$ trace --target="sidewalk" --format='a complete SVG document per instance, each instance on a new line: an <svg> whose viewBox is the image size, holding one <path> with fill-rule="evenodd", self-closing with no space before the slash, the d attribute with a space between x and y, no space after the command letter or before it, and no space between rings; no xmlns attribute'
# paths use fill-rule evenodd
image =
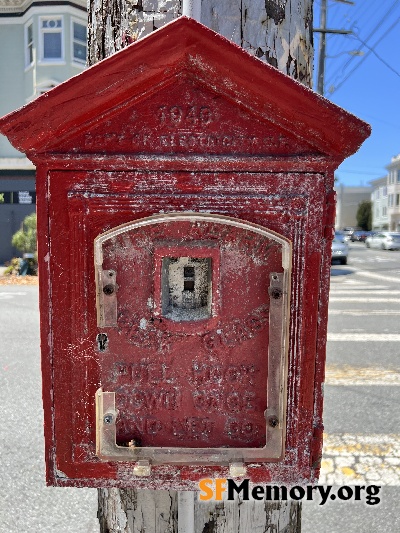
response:
<svg viewBox="0 0 400 533"><path fill-rule="evenodd" d="M0 266L0 285L38 285L39 281L38 276L4 276L4 272L7 268L4 266Z"/></svg>

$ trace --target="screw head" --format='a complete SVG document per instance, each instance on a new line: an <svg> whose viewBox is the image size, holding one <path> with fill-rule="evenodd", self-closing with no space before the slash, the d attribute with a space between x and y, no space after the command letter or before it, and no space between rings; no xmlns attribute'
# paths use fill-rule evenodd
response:
<svg viewBox="0 0 400 533"><path fill-rule="evenodd" d="M109 295L113 294L115 289L114 290L114 286L110 284L104 286L103 291L104 294Z"/></svg>
<svg viewBox="0 0 400 533"><path fill-rule="evenodd" d="M279 425L279 421L277 417L275 416L271 416L270 418L269 416L268 422L269 426L273 428L277 427Z"/></svg>
<svg viewBox="0 0 400 533"><path fill-rule="evenodd" d="M272 288L270 292L271 297L274 299L280 299L282 295L282 290L279 288Z"/></svg>
<svg viewBox="0 0 400 533"><path fill-rule="evenodd" d="M111 414L106 414L103 419L103 422L106 424L111 424L113 421L113 415Z"/></svg>

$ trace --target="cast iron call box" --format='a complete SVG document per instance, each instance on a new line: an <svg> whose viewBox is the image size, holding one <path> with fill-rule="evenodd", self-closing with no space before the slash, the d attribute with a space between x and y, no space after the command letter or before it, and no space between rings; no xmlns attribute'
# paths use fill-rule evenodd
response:
<svg viewBox="0 0 400 533"><path fill-rule="evenodd" d="M41 330L47 481L54 485L195 489L203 477L247 476L253 482L294 483L317 480L322 442L322 399L332 232L334 227L334 171L343 159L353 153L368 135L370 127L193 20L181 18L68 81L0 121L0 130L37 165L37 180Z"/></svg>

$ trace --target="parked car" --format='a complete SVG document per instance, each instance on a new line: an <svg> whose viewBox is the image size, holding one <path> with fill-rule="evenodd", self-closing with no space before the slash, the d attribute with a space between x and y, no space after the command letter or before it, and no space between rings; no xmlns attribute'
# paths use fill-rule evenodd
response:
<svg viewBox="0 0 400 533"><path fill-rule="evenodd" d="M351 234L350 238L351 242L365 242L366 238L370 235L370 232L369 231L359 230L360 231L355 231Z"/></svg>
<svg viewBox="0 0 400 533"><path fill-rule="evenodd" d="M361 231L362 229L361 227L355 226L353 227L344 227L343 230L342 230L345 236L345 240L348 241L349 241L354 231Z"/></svg>
<svg viewBox="0 0 400 533"><path fill-rule="evenodd" d="M349 251L348 244L345 242L340 240L339 238L335 237L332 242L332 262L336 260L338 260L341 264L345 265L347 264L348 256L348 249Z"/></svg>
<svg viewBox="0 0 400 533"><path fill-rule="evenodd" d="M345 239L346 235L341 231L335 231L335 238L336 238L341 242L345 242Z"/></svg>
<svg viewBox="0 0 400 533"><path fill-rule="evenodd" d="M400 232L386 232L379 232L369 236L365 242L367 248L376 248L386 250L400 250Z"/></svg>

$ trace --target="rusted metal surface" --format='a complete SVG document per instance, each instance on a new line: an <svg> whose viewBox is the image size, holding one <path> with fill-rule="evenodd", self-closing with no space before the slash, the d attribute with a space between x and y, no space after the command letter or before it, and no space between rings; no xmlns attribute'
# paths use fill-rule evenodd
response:
<svg viewBox="0 0 400 533"><path fill-rule="evenodd" d="M65 83L16 112L0 120L0 130L38 166L37 180L42 358L47 474L49 484L83 486L196 489L199 478L229 476L229 463L246 464L246 475L253 482L301 483L318 477L322 424L322 405L331 242L334 219L333 173L340 161L357 149L369 132L367 125L193 21L182 18ZM131 461L96 456L95 396L97 391L115 393L116 413L103 412L103 424L115 431L116 446L141 450ZM285 436L282 458L267 452L276 432ZM165 456L182 448L185 458L168 461ZM273 390L283 390L273 410ZM290 296L288 312L279 302Z"/></svg>
<svg viewBox="0 0 400 533"><path fill-rule="evenodd" d="M291 246L286 239L264 228L225 217L192 212L155 216L109 230L95 239L95 261L98 274L98 307L108 298L114 298L114 291L104 297L104 272L118 275L118 319L116 324L103 322L104 313L99 313L98 325L103 327L101 335L107 335L107 346L100 360L102 389L116 392L116 405L101 390L98 421L98 455L109 460L146 459L155 463L226 464L233 461L276 460L282 457L285 422L288 312L290 284ZM109 407L101 407L106 400Z"/></svg>

